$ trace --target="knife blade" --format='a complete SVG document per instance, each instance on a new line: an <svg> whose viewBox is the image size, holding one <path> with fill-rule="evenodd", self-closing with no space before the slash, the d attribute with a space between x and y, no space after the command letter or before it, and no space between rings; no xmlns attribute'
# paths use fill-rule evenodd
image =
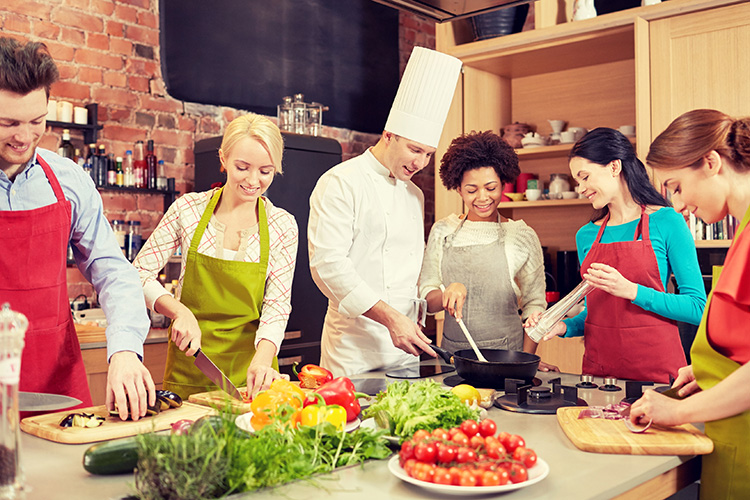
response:
<svg viewBox="0 0 750 500"><path fill-rule="evenodd" d="M81 404L81 400L69 396L54 394L19 391L19 411L48 411L61 410Z"/></svg>
<svg viewBox="0 0 750 500"><path fill-rule="evenodd" d="M194 364L197 368L221 389L237 400L242 402L243 398L241 394L235 386L225 374L203 353L201 349L198 349L194 356L195 357Z"/></svg>
<svg viewBox="0 0 750 500"><path fill-rule="evenodd" d="M665 390L661 391L657 388L657 392L660 392L661 394L671 398L680 400L685 398L685 396L681 396L678 394L679 390L683 387L680 387L676 388L668 388Z"/></svg>

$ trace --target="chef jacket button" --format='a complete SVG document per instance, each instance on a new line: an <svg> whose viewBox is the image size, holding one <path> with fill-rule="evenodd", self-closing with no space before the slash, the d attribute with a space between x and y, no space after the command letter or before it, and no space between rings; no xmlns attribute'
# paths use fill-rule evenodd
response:
<svg viewBox="0 0 750 500"><path fill-rule="evenodd" d="M12 189L11 192L12 195L16 195L16 190L14 189Z"/></svg>

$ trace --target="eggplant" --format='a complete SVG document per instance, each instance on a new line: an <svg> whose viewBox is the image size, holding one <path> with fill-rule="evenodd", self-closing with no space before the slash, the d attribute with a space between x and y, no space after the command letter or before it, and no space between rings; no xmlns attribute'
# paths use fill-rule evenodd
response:
<svg viewBox="0 0 750 500"><path fill-rule="evenodd" d="M146 416L153 416L159 414L161 410L161 401L157 398L155 405L147 407ZM115 402L114 409L109 411L110 416L119 418L119 410ZM128 400L128 418L125 420L131 420L130 411L130 406Z"/></svg>
<svg viewBox="0 0 750 500"><path fill-rule="evenodd" d="M63 418L59 424L62 427L75 427L90 428L97 427L103 424L106 418L93 414L85 413L79 412L81 413L70 413Z"/></svg>
<svg viewBox="0 0 750 500"><path fill-rule="evenodd" d="M171 408L176 408L182 406L183 401L179 395L170 391L164 390L156 390L157 401L161 403L161 409L164 410Z"/></svg>

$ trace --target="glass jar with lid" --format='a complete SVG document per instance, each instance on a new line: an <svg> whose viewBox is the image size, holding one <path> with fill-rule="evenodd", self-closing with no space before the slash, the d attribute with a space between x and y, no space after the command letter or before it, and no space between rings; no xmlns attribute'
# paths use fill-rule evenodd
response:
<svg viewBox="0 0 750 500"><path fill-rule="evenodd" d="M111 223L118 244L125 254L126 252L126 237L127 231L126 226L124 220L113 220Z"/></svg>
<svg viewBox="0 0 750 500"><path fill-rule="evenodd" d="M556 173L550 175L549 191L549 195L550 199L560 199L563 197L562 194L564 192L570 191L569 175L562 173Z"/></svg>

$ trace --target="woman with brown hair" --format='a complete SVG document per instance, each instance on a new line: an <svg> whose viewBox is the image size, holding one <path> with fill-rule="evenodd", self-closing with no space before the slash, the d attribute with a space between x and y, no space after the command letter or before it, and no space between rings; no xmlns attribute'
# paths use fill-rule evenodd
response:
<svg viewBox="0 0 750 500"><path fill-rule="evenodd" d="M744 230L750 218L750 118L734 119L716 110L700 109L684 113L653 141L646 162L655 169L658 180L671 192L675 209L685 214L693 213L707 223L720 222L728 213L742 221L729 248L723 268L714 268L713 287L697 334L691 350L692 365L681 369L672 387L680 388L679 397L691 396L681 400L671 399L650 390L632 406L631 420L651 419L655 424L674 425L690 422L706 422L705 432L714 442L714 452L703 457L701 484L701 498L750 498L750 445L747 440L750 430L750 343L747 328L750 318L750 231Z"/></svg>

